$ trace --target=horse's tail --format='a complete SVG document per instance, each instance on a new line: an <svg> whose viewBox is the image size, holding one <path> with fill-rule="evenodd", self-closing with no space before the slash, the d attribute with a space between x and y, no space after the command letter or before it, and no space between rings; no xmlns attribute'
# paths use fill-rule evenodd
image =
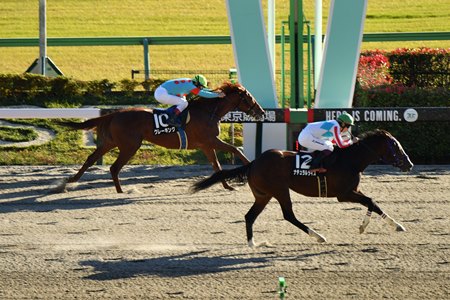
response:
<svg viewBox="0 0 450 300"><path fill-rule="evenodd" d="M247 180L248 172L252 164L252 162L248 164L237 168L219 171L204 179L193 184L190 190L193 193L206 189L217 183L221 182L222 180L233 179L238 179L242 181Z"/></svg>
<svg viewBox="0 0 450 300"><path fill-rule="evenodd" d="M113 114L109 114L107 115L102 116L95 118L89 119L83 122L63 121L58 121L57 123L62 126L70 128L76 130L87 130L95 128L100 126L111 119L112 115Z"/></svg>

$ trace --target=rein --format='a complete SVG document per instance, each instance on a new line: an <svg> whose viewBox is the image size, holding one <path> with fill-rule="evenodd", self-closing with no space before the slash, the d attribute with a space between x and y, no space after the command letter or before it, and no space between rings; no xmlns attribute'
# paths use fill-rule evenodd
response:
<svg viewBox="0 0 450 300"><path fill-rule="evenodd" d="M209 121L212 122L214 121L215 118L218 122L221 118L215 114L217 113L216 112L218 108L218 104L216 102L216 104L213 111L212 110L211 116Z"/></svg>
<svg viewBox="0 0 450 300"><path fill-rule="evenodd" d="M229 111L236 110L237 107L238 108L242 101L248 102L247 101L246 96L246 88L244 91L240 92L238 92L239 97L239 101L234 108ZM218 122L221 119L216 113L218 109L218 103L216 103L216 104L213 111L212 110L210 121L212 122L215 118ZM242 111L247 114L248 114L253 110L257 103L255 101L249 108L247 111ZM245 95L242 94L244 94L245 92Z"/></svg>
<svg viewBox="0 0 450 300"><path fill-rule="evenodd" d="M391 154L394 158L394 161L393 166L398 167L396 166L400 166L401 158L397 155L397 151L393 148L393 143L391 139L390 139L387 141L389 150ZM374 150L370 147L363 141L359 140L358 143L362 144L363 146L378 157L384 163L390 164L391 163L385 159L384 155L380 155ZM353 134L350 132L351 137L354 138Z"/></svg>
<svg viewBox="0 0 450 300"><path fill-rule="evenodd" d="M243 101L247 102L247 97L246 99L247 94L247 90L245 88L244 91L239 93L240 99L240 101L236 107ZM255 102L252 103L247 111L244 111L244 113L252 115L249 113L255 110L254 109L257 104L256 100ZM242 94L245 93L245 94L243 97Z"/></svg>

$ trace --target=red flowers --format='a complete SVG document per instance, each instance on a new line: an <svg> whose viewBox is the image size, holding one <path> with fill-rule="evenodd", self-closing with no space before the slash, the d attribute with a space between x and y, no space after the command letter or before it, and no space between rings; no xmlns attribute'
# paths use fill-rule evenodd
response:
<svg viewBox="0 0 450 300"><path fill-rule="evenodd" d="M358 67L357 80L361 88L365 89L388 84L392 83L392 78L389 73L389 69L390 65L389 60L384 54L381 50L376 50L362 53L360 58Z"/></svg>

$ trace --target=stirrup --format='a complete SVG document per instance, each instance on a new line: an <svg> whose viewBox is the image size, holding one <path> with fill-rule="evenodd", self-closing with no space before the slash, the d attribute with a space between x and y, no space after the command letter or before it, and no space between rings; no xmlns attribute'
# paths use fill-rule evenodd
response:
<svg viewBox="0 0 450 300"><path fill-rule="evenodd" d="M167 120L167 124L171 126L180 127L182 126L181 121L175 113L174 113L172 114L171 114Z"/></svg>
<svg viewBox="0 0 450 300"><path fill-rule="evenodd" d="M318 169L323 168L323 158L318 156L316 157L311 161L310 166L310 170L314 169Z"/></svg>

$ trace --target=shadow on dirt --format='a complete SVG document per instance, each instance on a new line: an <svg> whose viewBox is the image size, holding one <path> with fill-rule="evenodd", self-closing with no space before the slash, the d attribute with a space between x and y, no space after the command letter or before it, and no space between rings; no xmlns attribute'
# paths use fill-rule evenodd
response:
<svg viewBox="0 0 450 300"><path fill-rule="evenodd" d="M40 166L30 172L13 171L0 177L0 214L23 211L45 212L56 210L79 210L100 207L125 205L133 202L129 199L119 199L115 191L114 184L109 173L109 166L95 166L89 169L79 182L73 185L69 184L67 187L68 193L59 193L59 199L53 199L54 189L61 181L76 173L69 167L56 167ZM149 186L153 183L179 179L210 175L212 171L210 166L187 166L182 167L174 166L131 166L126 168L119 174L125 191L136 184L145 184ZM71 195L71 191L84 192L98 191L104 187L103 195L96 194L95 200L90 195L76 196ZM108 196L111 192L115 197Z"/></svg>
<svg viewBox="0 0 450 300"><path fill-rule="evenodd" d="M133 201L122 199L86 199L86 197L71 197L55 200L48 200L41 202L39 200L40 196L33 195L35 196L30 196L21 200L3 201L0 204L0 214L19 212L48 212L58 210L81 210L102 207L120 206L132 203Z"/></svg>
<svg viewBox="0 0 450 300"><path fill-rule="evenodd" d="M276 261L298 261L307 260L314 256L329 255L334 255L336 251L310 252L308 248L304 254L298 254L298 249L295 255L287 254L287 256L280 255L272 251L260 253L255 258L255 253L251 254L247 253L228 255L216 255L212 254L208 255L208 250L190 252L185 254L159 257L147 259L129 260L89 260L80 262L80 265L92 267L94 274L84 277L85 279L94 280L110 280L123 279L140 276L155 276L171 278L234 271L238 270L259 269L271 266Z"/></svg>
<svg viewBox="0 0 450 300"><path fill-rule="evenodd" d="M178 277L198 275L212 273L228 272L229 271L247 269L257 269L265 267L270 261L268 258L239 258L238 255L228 256L207 256L208 251L197 251L179 255L158 257L156 258L135 260L113 261L108 261L92 260L80 262L81 266L90 266L94 268L95 274L85 277L85 279L96 280L111 280L129 278L139 276L149 276L154 275L164 277Z"/></svg>

